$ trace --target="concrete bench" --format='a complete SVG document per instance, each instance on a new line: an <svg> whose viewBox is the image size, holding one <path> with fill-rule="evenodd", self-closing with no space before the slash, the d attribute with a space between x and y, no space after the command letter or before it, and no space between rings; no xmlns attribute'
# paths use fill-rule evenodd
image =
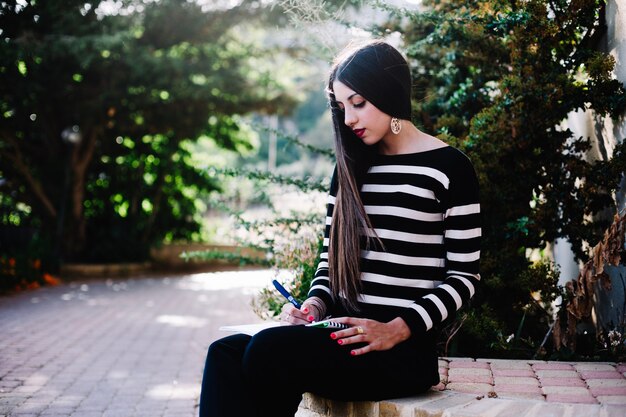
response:
<svg viewBox="0 0 626 417"><path fill-rule="evenodd" d="M612 404L583 404L550 402L509 398L491 398L449 391L438 392L432 391L414 397L376 402L344 402L332 401L309 394L305 395L298 411L295 417L523 417L624 417L626 413L626 405Z"/></svg>
<svg viewBox="0 0 626 417"><path fill-rule="evenodd" d="M461 358L442 358L439 363L442 383L425 393L411 397L375 402L345 402L329 400L309 393L305 394L296 417L544 417L626 417L626 363L585 363L479 359Z"/></svg>

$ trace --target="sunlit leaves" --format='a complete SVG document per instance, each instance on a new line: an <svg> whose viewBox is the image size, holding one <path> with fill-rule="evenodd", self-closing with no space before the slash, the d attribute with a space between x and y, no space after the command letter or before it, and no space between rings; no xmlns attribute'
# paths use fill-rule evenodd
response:
<svg viewBox="0 0 626 417"><path fill-rule="evenodd" d="M17 66L17 68L19 72L22 76L26 76L28 71L27 72L27 67L25 62L23 61L18 61Z"/></svg>
<svg viewBox="0 0 626 417"><path fill-rule="evenodd" d="M542 248L556 238L566 236L582 258L581 241L596 242L603 229L602 221L589 222L591 217L612 204L611 193L622 176L620 169L625 163L618 160L589 162L583 155L589 148L588 138L578 138L562 125L572 112L592 109L595 117L623 115L626 108L626 91L612 75L614 61L610 56L595 50L596 38L602 35L600 2L593 0L569 1L425 0L429 12L410 14L411 24L404 26L406 49L413 66L416 99L415 118L427 131L440 133L446 141L463 149L474 162L481 185L481 204L483 215L483 245L481 267L487 296L477 301L489 307L476 316L469 315L460 334L475 331L475 337L487 337L476 320L489 320L504 335L514 333L524 316L526 332L539 339L544 337L545 315L528 313L529 290L537 289L542 273L547 282L555 277L549 268L534 268L527 256L532 249ZM537 279L520 281L520 277L529 275ZM497 349L511 348L495 343Z"/></svg>
<svg viewBox="0 0 626 417"><path fill-rule="evenodd" d="M141 205L144 212L149 213L147 214L152 213L153 209L153 205L151 201L148 199L143 199Z"/></svg>
<svg viewBox="0 0 626 417"><path fill-rule="evenodd" d="M5 138L0 138L0 155L5 181L1 192L15 193L11 206L26 200L31 204L30 221L43 222L42 230L53 235L58 227L54 218L46 218L40 199L47 199L55 210L62 204L77 210L66 218L64 245L76 256L91 260L136 259L144 257L149 246L166 235L175 238L197 236L199 225L196 211L203 208L197 201L205 192L215 189L217 184L201 170L189 144L201 136L215 145L238 151L251 150L255 135L247 128L241 128L235 114L290 108L293 101L284 94L284 84L271 78L270 66L263 66L263 85L258 87L248 75L253 69L251 55L269 56L265 50L235 36L240 24L252 25L268 11L259 3L247 0L232 8L201 8L194 2L163 0L156 2L127 1L121 7L106 10L101 2L68 1L62 2L26 2L17 10L12 2L0 4L0 35L3 45L0 49L0 116L3 121L3 130L20 148L11 148ZM91 154L85 149L67 149L60 140L60 130L77 124L85 134L84 146L93 143L94 154L89 161L80 159ZM3 152L19 152L29 173L14 171L14 164L6 164ZM41 185L42 193L37 196L26 182L27 175ZM74 184L84 184L84 194L75 194ZM79 242L73 239L81 229L85 231ZM69 191L64 194L66 177ZM260 69L263 61L254 61Z"/></svg>

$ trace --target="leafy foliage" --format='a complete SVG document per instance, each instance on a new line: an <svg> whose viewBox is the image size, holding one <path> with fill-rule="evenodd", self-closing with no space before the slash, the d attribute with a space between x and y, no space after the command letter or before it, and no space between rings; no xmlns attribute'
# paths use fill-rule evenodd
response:
<svg viewBox="0 0 626 417"><path fill-rule="evenodd" d="M488 355L507 355L497 344L484 342L498 339L498 334L515 334L515 340L525 337L529 342L526 350L516 354L530 356L539 345L543 334L548 330L549 314L539 311L531 315L534 303L529 294L542 290L543 300L549 303L558 295L553 269L547 265L535 266L527 259L528 251L542 247L559 237L567 237L583 260L582 242L597 242L607 223L594 215L613 205L612 194L626 169L625 145L620 145L610 161L590 161L584 157L589 147L589 139L575 137L562 123L572 111L591 109L599 116L619 117L626 109L626 92L623 85L611 77L614 60L594 47L603 33L603 5L595 1L560 2L487 0L483 1L445 0L425 2L430 11L426 13L398 12L409 20L394 19L383 29L402 31L413 67L418 99L414 114L426 130L437 132L450 143L463 149L473 161L480 179L483 216L483 244L481 268L484 289L475 299L482 307L479 314L470 313L458 335L464 346L491 346Z"/></svg>
<svg viewBox="0 0 626 417"><path fill-rule="evenodd" d="M612 159L593 161L584 157L590 146L589 139L576 137L562 123L572 111L592 110L597 117L620 117L626 109L626 92L623 85L611 77L615 60L595 48L604 31L602 3L594 0L567 2L481 0L433 0L423 2L427 10L419 12L395 8L382 2L374 2L393 17L385 24L372 30L378 36L400 32L413 70L416 100L413 117L426 131L436 133L449 143L465 151L473 161L479 176L483 211L482 290L475 296L475 307L460 312L457 319L443 329L440 345L444 354L501 357L551 357L555 348L548 337L553 328L553 304L564 291L557 286L558 269L548 261L530 261L530 254L540 252L557 237L567 237L584 260L583 243L597 241L606 225L599 213L613 206L612 194L626 169L625 145L617 146ZM322 14L322 1L311 6L296 1L287 3L301 8L303 22ZM265 302L265 308L275 312L283 300ZM330 12L335 12L334 4L328 4Z"/></svg>
<svg viewBox="0 0 626 417"><path fill-rule="evenodd" d="M102 1L4 1L0 6L0 24L3 46L0 51L0 163L2 220L15 226L36 228L53 244L47 250L59 253L65 261L127 261L144 259L151 245L166 240L198 238L200 197L220 186L191 163L191 146L198 137L205 137L224 148L238 151L250 148L249 136L234 115L251 112L286 113L293 105L295 98L286 94L282 81L273 78L270 65L261 65L258 57L272 57L276 49L241 38L242 28L251 28L257 22L280 24L280 15L259 1L247 0L232 8L211 7L204 9L194 2L167 0L156 2L127 1L114 3L121 9L105 14ZM61 141L64 130L68 137L81 133L82 141L75 143Z"/></svg>
<svg viewBox="0 0 626 417"><path fill-rule="evenodd" d="M323 241L324 206L321 201L328 193L329 183L328 179L318 179L305 176L301 178L287 177L266 172L228 169L218 171L218 175L237 178L238 182L249 181L266 190L269 194L262 204L247 203L243 209L236 209L227 201L212 202L214 207L218 207L230 215L234 220L235 229L232 233L238 247L243 248L239 254L226 253L218 251L202 251L185 253L182 257L198 259L219 259L238 260L241 265L253 264L269 266L275 270L277 276L297 299L305 300L316 270ZM270 287L263 289L253 302L253 309L261 318L272 318L278 315L285 302L284 298ZM296 207L280 207L288 201L284 197L291 193L296 201ZM247 255L243 249L252 249L259 253L264 253L265 257ZM318 151L316 147L310 147L293 137L294 142L306 149ZM319 149L323 155L328 155L327 150ZM312 204L308 199L319 200ZM258 213L252 218L252 212Z"/></svg>

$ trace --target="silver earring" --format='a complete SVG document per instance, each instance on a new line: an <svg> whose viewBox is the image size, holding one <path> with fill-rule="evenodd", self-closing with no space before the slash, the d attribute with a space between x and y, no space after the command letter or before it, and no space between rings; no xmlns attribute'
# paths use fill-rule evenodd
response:
<svg viewBox="0 0 626 417"><path fill-rule="evenodd" d="M399 134L402 128L401 121L397 118L393 117L391 120L390 127L392 132L397 135L398 134Z"/></svg>

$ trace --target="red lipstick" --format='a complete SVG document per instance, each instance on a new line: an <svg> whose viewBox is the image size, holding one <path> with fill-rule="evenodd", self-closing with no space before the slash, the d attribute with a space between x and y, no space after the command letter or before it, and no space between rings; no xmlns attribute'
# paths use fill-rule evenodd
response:
<svg viewBox="0 0 626 417"><path fill-rule="evenodd" d="M360 138L362 138L363 137L365 133L365 129L354 129L353 132Z"/></svg>

